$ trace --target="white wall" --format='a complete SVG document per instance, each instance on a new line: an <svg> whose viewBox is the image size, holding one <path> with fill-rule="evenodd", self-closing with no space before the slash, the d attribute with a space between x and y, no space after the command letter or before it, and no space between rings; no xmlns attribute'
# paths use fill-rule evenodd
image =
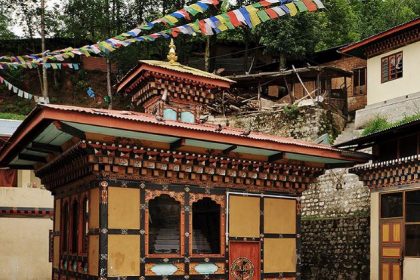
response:
<svg viewBox="0 0 420 280"><path fill-rule="evenodd" d="M53 223L50 218L28 218L0 217L0 280L38 280L51 279L51 264L48 259L49 237L49 230L52 229ZM12 188L0 187L0 207L26 207L53 208L53 198L50 192L46 190L37 188Z"/></svg>
<svg viewBox="0 0 420 280"><path fill-rule="evenodd" d="M371 58L367 60L367 104L369 105L402 96L418 92L420 92L420 41L403 47L375 57ZM401 78L383 83L381 83L381 59L389 55L399 52L399 51L403 51L403 77Z"/></svg>
<svg viewBox="0 0 420 280"><path fill-rule="evenodd" d="M379 280L379 199L380 197L379 192L371 192L371 223L370 227L371 231L370 242L370 280Z"/></svg>
<svg viewBox="0 0 420 280"><path fill-rule="evenodd" d="M406 280L415 280L420 278L420 259L418 258L410 258L406 257L404 260L403 275L403 279Z"/></svg>

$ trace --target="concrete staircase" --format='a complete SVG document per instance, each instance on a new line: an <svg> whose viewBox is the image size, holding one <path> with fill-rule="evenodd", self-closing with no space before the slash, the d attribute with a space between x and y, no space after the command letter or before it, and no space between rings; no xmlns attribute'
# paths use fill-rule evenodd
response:
<svg viewBox="0 0 420 280"><path fill-rule="evenodd" d="M335 145L354 139L360 137L361 133L362 130L358 130L355 128L355 124L353 120L352 122L347 123L347 124L344 130L340 133L336 139L335 138L334 145Z"/></svg>

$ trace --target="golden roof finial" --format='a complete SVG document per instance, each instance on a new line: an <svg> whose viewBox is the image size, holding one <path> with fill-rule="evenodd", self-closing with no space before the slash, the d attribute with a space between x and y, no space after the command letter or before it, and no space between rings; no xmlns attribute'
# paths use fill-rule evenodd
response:
<svg viewBox="0 0 420 280"><path fill-rule="evenodd" d="M178 58L176 54L176 46L175 46L173 38L172 37L170 42L169 49L170 47L169 52L167 56L168 60L171 64L173 64L177 63Z"/></svg>

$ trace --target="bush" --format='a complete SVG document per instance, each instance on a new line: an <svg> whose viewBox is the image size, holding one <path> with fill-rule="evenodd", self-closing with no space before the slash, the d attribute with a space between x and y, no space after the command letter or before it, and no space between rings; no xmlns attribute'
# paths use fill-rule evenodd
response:
<svg viewBox="0 0 420 280"><path fill-rule="evenodd" d="M365 136L371 134L376 133L380 131L384 130L390 127L391 125L386 119L386 118L379 116L377 116L372 120L368 122L362 133L362 136Z"/></svg>
<svg viewBox="0 0 420 280"><path fill-rule="evenodd" d="M25 119L25 115L21 115L12 113L0 113L0 119L4 119L17 120L21 120Z"/></svg>
<svg viewBox="0 0 420 280"><path fill-rule="evenodd" d="M297 118L299 114L299 107L297 105L293 104L292 105L288 105L283 108L283 111L287 118L291 120Z"/></svg>

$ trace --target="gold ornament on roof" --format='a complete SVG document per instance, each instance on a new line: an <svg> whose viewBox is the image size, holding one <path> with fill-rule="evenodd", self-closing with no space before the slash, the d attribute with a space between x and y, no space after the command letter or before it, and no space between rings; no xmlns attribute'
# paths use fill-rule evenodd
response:
<svg viewBox="0 0 420 280"><path fill-rule="evenodd" d="M178 58L176 54L176 47L173 39L171 39L169 47L169 52L167 56L168 60L171 64L176 64L178 59Z"/></svg>

